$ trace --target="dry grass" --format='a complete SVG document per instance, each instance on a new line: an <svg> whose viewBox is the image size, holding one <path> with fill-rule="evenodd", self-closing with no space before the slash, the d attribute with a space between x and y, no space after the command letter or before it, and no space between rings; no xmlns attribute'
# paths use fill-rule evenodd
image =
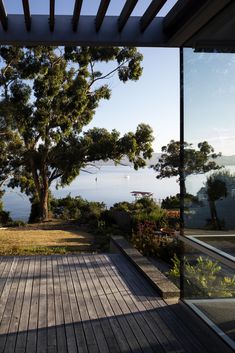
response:
<svg viewBox="0 0 235 353"><path fill-rule="evenodd" d="M75 226L67 224L62 224L57 222L53 222L49 224L40 224L18 228L0 229L0 255L20 255L43 254L56 254L54 253L62 254L78 252L92 251L92 247L94 242L94 237L88 233L80 230Z"/></svg>

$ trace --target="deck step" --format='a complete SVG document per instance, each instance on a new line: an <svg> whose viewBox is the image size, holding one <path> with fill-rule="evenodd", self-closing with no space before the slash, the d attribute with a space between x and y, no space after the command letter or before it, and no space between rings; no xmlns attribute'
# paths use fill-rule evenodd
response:
<svg viewBox="0 0 235 353"><path fill-rule="evenodd" d="M122 253L126 255L129 259L137 268L150 282L155 288L159 294L163 299L168 299L174 302L178 301L180 296L180 290L161 272L145 257L136 249L122 236L112 236L111 241L120 249Z"/></svg>

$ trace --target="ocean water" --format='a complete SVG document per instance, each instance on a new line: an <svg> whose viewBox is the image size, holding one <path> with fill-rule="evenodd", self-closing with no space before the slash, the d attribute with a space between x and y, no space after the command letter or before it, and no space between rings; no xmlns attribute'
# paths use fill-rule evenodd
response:
<svg viewBox="0 0 235 353"><path fill-rule="evenodd" d="M132 191L145 191L153 193L153 197L158 201L170 195L175 195L179 190L179 186L175 178L160 180L156 179L156 173L151 168L144 168L137 171L130 167L126 166L103 166L99 168L101 169L91 168L87 171L91 173L81 172L79 176L68 186L62 189L56 189L55 184L50 188L55 197L60 198L67 196L69 194L72 196L80 196L89 201L95 201L104 202L108 208L117 202L128 201L134 201L134 198L131 194ZM15 220L19 220L27 221L30 210L30 203L27 196L20 193L18 189L7 189L3 198L5 210L10 211L11 217Z"/></svg>
<svg viewBox="0 0 235 353"><path fill-rule="evenodd" d="M147 168L140 169L136 172L133 168L126 166L103 166L99 169L93 168L88 169L87 172L81 172L79 176L68 186L64 188L56 189L55 183L51 188L53 195L57 198L65 197L69 194L72 196L80 196L89 201L95 201L104 202L108 208L117 202L127 201L130 202L135 200L131 193L133 191L144 191L153 193L153 198L157 201L179 192L179 185L176 177L162 180L156 179L156 174L153 169ZM12 219L27 221L30 210L30 203L26 195L20 193L19 190L6 189L6 192L3 198L5 210L10 211ZM207 175L192 175L187 178L186 183L187 192L196 195L200 188L204 186ZM233 173L235 173L235 166L226 167Z"/></svg>

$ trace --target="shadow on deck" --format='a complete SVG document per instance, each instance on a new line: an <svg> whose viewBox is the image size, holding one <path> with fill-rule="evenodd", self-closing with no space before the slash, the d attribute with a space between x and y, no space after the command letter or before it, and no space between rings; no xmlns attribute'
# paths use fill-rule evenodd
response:
<svg viewBox="0 0 235 353"><path fill-rule="evenodd" d="M141 274L120 254L109 254L107 255L85 255L22 257L2 257L0 264L0 353L24 352L28 353L39 352L46 353L59 352L63 353L78 352L110 353L122 352L143 353L148 352L152 353L157 352L229 353L231 351L205 324L181 304L167 305L158 295Z"/></svg>

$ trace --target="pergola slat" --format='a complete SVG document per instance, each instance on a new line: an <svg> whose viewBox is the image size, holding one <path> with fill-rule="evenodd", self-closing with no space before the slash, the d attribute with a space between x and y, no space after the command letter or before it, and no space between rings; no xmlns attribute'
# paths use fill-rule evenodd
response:
<svg viewBox="0 0 235 353"><path fill-rule="evenodd" d="M2 26L5 31L8 29L8 21L6 12L4 4L2 0L0 0L0 19Z"/></svg>
<svg viewBox="0 0 235 353"><path fill-rule="evenodd" d="M73 14L72 23L73 31L75 32L77 29L78 24L80 16L82 4L82 0L75 0L75 2Z"/></svg>
<svg viewBox="0 0 235 353"><path fill-rule="evenodd" d="M138 1L139 0L127 0L118 19L118 30L121 31L123 29L131 14Z"/></svg>
<svg viewBox="0 0 235 353"><path fill-rule="evenodd" d="M102 24L106 13L109 5L110 4L110 0L101 0L99 8L97 14L95 22L96 30L96 31L100 31L99 30Z"/></svg>
<svg viewBox="0 0 235 353"><path fill-rule="evenodd" d="M31 18L30 14L29 1L27 0L22 0L24 14L25 22L26 27L27 31L30 31L31 27Z"/></svg>
<svg viewBox="0 0 235 353"><path fill-rule="evenodd" d="M49 20L50 30L53 31L54 31L55 19L55 0L50 0L50 15Z"/></svg>
<svg viewBox="0 0 235 353"><path fill-rule="evenodd" d="M147 28L154 18L164 5L165 4L167 0L153 0L143 15L140 21L140 26L142 33Z"/></svg>

